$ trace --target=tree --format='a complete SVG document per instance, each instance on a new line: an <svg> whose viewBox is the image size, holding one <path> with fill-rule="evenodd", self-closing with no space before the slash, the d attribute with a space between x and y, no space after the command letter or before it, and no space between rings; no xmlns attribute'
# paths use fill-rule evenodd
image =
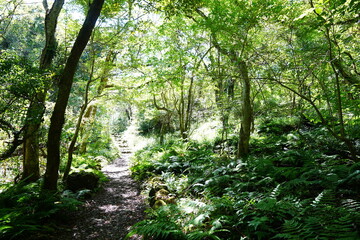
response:
<svg viewBox="0 0 360 240"><path fill-rule="evenodd" d="M149 104L148 114L151 119L148 120L152 128L159 134L160 142L164 142L165 134L176 129L181 137L186 142L191 134L192 126L195 122L196 114L194 114L202 101L207 97L205 88L201 89L203 83L206 82L203 72L203 62L209 51L209 46L205 39L205 35L203 30L195 27L192 21L186 18L179 16L172 19L168 19L161 24L142 46L145 49L142 55L138 56L134 62L143 64L141 70L148 80L144 87L150 93L147 97ZM154 74L146 75L147 72Z"/></svg>
<svg viewBox="0 0 360 240"><path fill-rule="evenodd" d="M66 180L70 172L73 159L73 154L75 149L75 145L77 141L77 139L79 135L80 130L82 121L86 110L89 104L89 98L90 86L94 81L94 74L95 56L93 56L93 59L91 65L90 75L88 80L86 84L84 96L84 102L80 109L80 111L78 119L76 123L75 130L73 137L71 139L68 149L68 156L66 165L63 176L63 181L67 181Z"/></svg>
<svg viewBox="0 0 360 240"><path fill-rule="evenodd" d="M24 120L26 113L26 107L29 103L29 99L42 87L44 82L48 80L48 79L39 73L39 69L34 67L29 63L24 61L18 56L13 56L13 54L5 51L0 58L0 69L1 73L0 82L1 86L0 103L0 130L5 133L6 133L8 141L8 145L0 155L0 161L11 157L19 145L23 144L24 138L24 132L25 124Z"/></svg>
<svg viewBox="0 0 360 240"><path fill-rule="evenodd" d="M43 41L41 36L42 30L42 19L39 14L39 10L37 6L24 6L21 1L6 1L0 8L1 14L0 33L1 75L2 73L1 85L2 85L0 101L0 118L3 122L7 122L5 129L1 129L8 133L10 145L0 154L2 160L13 156L15 152L24 141L25 123L24 119L26 114L24 111L30 103L32 98L41 90L44 83L49 80L48 76L40 74L38 66L34 66L33 62L40 54ZM33 15L26 14L27 11L32 11ZM15 155L20 155L19 150ZM12 129L9 133L9 125Z"/></svg>
<svg viewBox="0 0 360 240"><path fill-rule="evenodd" d="M29 182L35 181L40 177L39 164L39 130L45 110L45 104L46 96L51 82L45 83L44 87L37 92L32 98L28 108L25 122L24 139L23 169L22 178ZM55 36L58 18L65 0L55 0L50 10L46 0L42 1L46 12L45 21L45 45L42 52L39 67L40 71L45 71L50 68L56 53L57 43Z"/></svg>
<svg viewBox="0 0 360 240"><path fill-rule="evenodd" d="M347 51L352 59L352 53L357 45L356 40L352 35L351 20L346 20L350 25L343 26L341 18L351 19L351 10L344 10L346 3L337 1L324 3L311 1L309 5L298 4L290 5L293 14L286 17L293 19L283 23L275 22L271 27L279 28L285 31L275 39L280 45L269 44L266 52L273 51L273 56L266 55L258 52L268 66L267 77L292 93L298 100L297 113L310 121L322 124L334 138L343 143L348 149L352 159L357 160L356 149L352 140L348 133L355 118L348 117L358 115L358 111L354 107L357 103L356 99L358 98L353 89L357 88L356 81L356 64L351 60L347 66L340 66ZM348 68L353 68L353 77L345 73L350 72ZM272 48L277 47L277 54ZM347 46L342 41L348 41Z"/></svg>
<svg viewBox="0 0 360 240"><path fill-rule="evenodd" d="M210 13L208 16L197 7L196 12L203 18L205 26L208 28L211 34L211 42L220 53L228 57L237 69L241 82L242 92L241 96L242 100L241 111L241 121L238 146L238 151L237 156L246 157L249 153L249 143L251 130L251 126L253 122L253 112L251 98L251 84L249 75L248 64L246 59L249 55L246 49L249 49L250 42L249 38L251 29L257 26L256 21L258 16L256 16L252 8L253 8L252 3L248 3L241 1L231 6L235 8L231 10L226 10L228 3L220 3L214 2L209 5L210 9ZM234 33L231 32L224 33L226 28L231 31L234 29L234 25L227 26L222 24L226 22L219 23L219 18L232 19L231 23L241 26L239 33L232 35L242 43L240 45L227 36ZM223 44L221 45L218 38L222 36ZM253 13L254 15L250 15L249 13Z"/></svg>
<svg viewBox="0 0 360 240"><path fill-rule="evenodd" d="M1 3L0 10L0 37L2 48L7 48L8 42L5 37L5 36L14 17L16 11L22 2L22 0L18 0L8 1L1 0L0 3Z"/></svg>
<svg viewBox="0 0 360 240"><path fill-rule="evenodd" d="M66 109L74 77L78 63L82 53L86 46L89 40L104 3L104 0L94 0L91 4L85 20L82 27L79 32L71 51L59 81L59 88L55 105L51 118L50 128L49 128L47 148L48 153L43 188L49 190L56 190L57 188L58 173L60 162L60 141L62 129L65 118L65 109Z"/></svg>

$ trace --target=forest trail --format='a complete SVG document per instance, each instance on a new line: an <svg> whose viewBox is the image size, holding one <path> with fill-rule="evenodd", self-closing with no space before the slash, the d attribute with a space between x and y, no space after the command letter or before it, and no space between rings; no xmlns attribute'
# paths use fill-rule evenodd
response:
<svg viewBox="0 0 360 240"><path fill-rule="evenodd" d="M145 207L144 200L140 193L139 185L131 178L129 168L129 160L132 154L125 140L119 140L120 146L121 157L102 169L109 180L95 196L85 202L83 208L76 212L71 221L73 222L72 227L69 231L64 231L54 238L60 240L71 240L75 239L84 240L120 240L129 232L129 228L137 222L143 219ZM141 239L135 236L129 239Z"/></svg>

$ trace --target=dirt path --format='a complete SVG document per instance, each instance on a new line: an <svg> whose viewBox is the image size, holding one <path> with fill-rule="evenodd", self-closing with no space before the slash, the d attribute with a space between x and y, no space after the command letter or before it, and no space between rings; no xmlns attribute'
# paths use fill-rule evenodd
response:
<svg viewBox="0 0 360 240"><path fill-rule="evenodd" d="M76 212L76 216L72 216L73 228L69 231L64 231L55 239L64 240L72 240L76 239L83 240L120 240L128 233L130 226L143 219L145 206L143 199L140 193L139 187L130 176L130 172L128 168L128 163L131 152L123 142L120 146L121 154L121 158L117 159L111 164L103 168L104 173L107 175L110 181L106 183L102 190L96 194L93 198L87 201L82 209ZM130 239L142 239L137 236Z"/></svg>

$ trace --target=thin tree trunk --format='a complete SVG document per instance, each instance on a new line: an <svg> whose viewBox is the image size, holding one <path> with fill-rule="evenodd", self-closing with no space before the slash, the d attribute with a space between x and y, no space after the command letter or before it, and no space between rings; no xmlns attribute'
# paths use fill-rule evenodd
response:
<svg viewBox="0 0 360 240"><path fill-rule="evenodd" d="M64 68L64 70L59 83L59 89L57 98L53 112L51 117L51 121L48 136L48 140L47 149L48 151L46 169L44 180L43 189L52 190L57 190L58 173L60 162L60 142L62 129L65 119L65 113L74 77L79 60L89 40L101 11L104 1L105 0L94 0L90 7L90 8L83 25L72 48L70 55Z"/></svg>
<svg viewBox="0 0 360 240"><path fill-rule="evenodd" d="M84 113L84 118L89 120L84 121L88 123L88 126L84 126L80 129L81 131L82 138L79 149L79 153L82 154L86 153L87 149L88 141L89 137L90 139L91 131L89 131L89 130L94 122L96 113L97 111L97 106L95 105L90 105L87 109L85 115Z"/></svg>
<svg viewBox="0 0 360 240"><path fill-rule="evenodd" d="M343 113L343 112L340 83L339 75L340 69L338 73L336 66L333 60L337 58L333 56L333 52L332 45L330 38L330 32L328 28L326 28L326 35L329 45L329 58L330 64L335 75L336 97L337 113L339 121L340 127L340 135L342 140L347 146L350 152L352 160L358 160L357 157L356 149L353 144L351 140L347 137L347 135L344 122Z"/></svg>
<svg viewBox="0 0 360 240"><path fill-rule="evenodd" d="M242 83L242 104L241 109L242 111L241 122L237 154L237 157L244 157L248 156L249 152L249 145L251 129L252 124L253 120L253 113L251 101L251 82L248 73L248 68L246 62L240 59L234 51L228 51L222 48L217 41L215 36L213 33L213 37L212 41L214 45L218 50L220 52L228 56L232 62L236 65L240 74Z"/></svg>
<svg viewBox="0 0 360 240"><path fill-rule="evenodd" d="M189 133L191 125L191 121L193 110L194 97L193 90L194 81L194 77L191 77L190 84L188 91L187 102L186 114L185 121L185 128L187 133Z"/></svg>
<svg viewBox="0 0 360 240"><path fill-rule="evenodd" d="M86 152L88 143L88 139L90 138L91 132L86 130L91 128L94 122L97 110L97 106L95 105L91 105L87 110L84 116L85 119L89 119L89 121L84 122L88 122L88 126L82 126L80 133L81 133L82 137L82 139L80 145L79 152L82 154ZM100 84L97 90L97 94L100 96L103 92L106 87L107 87L109 79L108 76L114 61L115 61L116 57L116 53L110 50L107 55L105 60L104 67L101 74L100 79Z"/></svg>
<svg viewBox="0 0 360 240"><path fill-rule="evenodd" d="M211 41L215 48L221 53L229 57L232 62L238 67L241 78L243 84L242 99L242 110L241 125L239 137L237 156L240 157L246 157L249 153L249 144L251 129L251 125L253 121L253 114L250 95L251 89L251 84L250 79L248 75L248 71L247 67L246 62L241 59L236 53L233 49L228 50L222 47L217 40L215 32L211 32L211 37L212 37ZM199 9L195 10L199 15L205 19L209 18Z"/></svg>
<svg viewBox="0 0 360 240"><path fill-rule="evenodd" d="M288 86L281 82L281 81L274 79L278 84L294 93L302 99L308 102L313 108L320 119L320 120L322 124L334 138L346 144L349 149L350 152L353 160L355 161L359 161L358 157L357 156L356 149L353 144L351 140L346 137L343 137L340 133L340 135L332 129L327 120L326 120L321 112L312 99L302 94Z"/></svg>
<svg viewBox="0 0 360 240"><path fill-rule="evenodd" d="M246 63L243 61L239 61L238 65L243 83L242 100L243 104L242 105L242 111L241 124L239 140L238 147L238 151L237 156L240 157L246 157L249 153L249 144L253 114L250 95L251 87L250 80Z"/></svg>
<svg viewBox="0 0 360 240"><path fill-rule="evenodd" d="M81 125L86 108L87 109L89 102L89 92L90 86L93 81L92 77L94 72L95 58L95 56L92 63L91 73L90 74L90 78L87 83L85 91L84 102L84 103L81 108L80 112L75 129L75 131L70 143L68 150L68 157L66 166L63 177L63 181L67 181L66 180L71 169L72 162L73 158L73 153L75 149L75 145L79 134Z"/></svg>

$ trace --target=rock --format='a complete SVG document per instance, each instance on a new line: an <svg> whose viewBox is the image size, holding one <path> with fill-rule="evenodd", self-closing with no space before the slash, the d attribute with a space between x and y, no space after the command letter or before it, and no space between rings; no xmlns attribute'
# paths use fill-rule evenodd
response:
<svg viewBox="0 0 360 240"><path fill-rule="evenodd" d="M151 206L155 209L159 209L157 208L167 205L163 200L156 200L153 206Z"/></svg>
<svg viewBox="0 0 360 240"><path fill-rule="evenodd" d="M99 181L99 176L91 172L88 172L83 171L79 172L71 173L68 177L66 183L66 189L68 189L74 192L84 189L94 190L98 185Z"/></svg>
<svg viewBox="0 0 360 240"><path fill-rule="evenodd" d="M167 190L163 188L152 188L149 193L149 202L150 206L156 209L156 208L169 204L176 204L176 200L175 195L172 194Z"/></svg>

